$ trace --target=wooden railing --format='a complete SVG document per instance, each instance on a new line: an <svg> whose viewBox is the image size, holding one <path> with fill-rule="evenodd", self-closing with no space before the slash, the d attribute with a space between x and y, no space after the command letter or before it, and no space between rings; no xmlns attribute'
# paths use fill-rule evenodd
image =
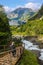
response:
<svg viewBox="0 0 43 65"><path fill-rule="evenodd" d="M16 51L15 58L12 54L12 50L14 50L14 49L3 52L0 53L0 65L15 65L23 53L24 51L22 50L24 50L22 46L20 46L16 48Z"/></svg>
<svg viewBox="0 0 43 65"><path fill-rule="evenodd" d="M0 51L1 52L7 50L6 47L7 49L8 45L0 45L1 50ZM2 47L2 48L1 49L1 47Z"/></svg>

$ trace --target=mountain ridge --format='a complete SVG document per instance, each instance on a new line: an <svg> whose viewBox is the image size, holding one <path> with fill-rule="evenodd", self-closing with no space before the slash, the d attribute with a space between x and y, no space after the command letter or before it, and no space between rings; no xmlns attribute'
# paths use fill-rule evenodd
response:
<svg viewBox="0 0 43 65"><path fill-rule="evenodd" d="M28 15L31 16L36 12L31 11L33 10L29 8L20 8L22 7L18 8L13 11L9 13L8 18L11 18L9 17L13 18L18 18L18 19L22 18L22 15L24 17ZM25 15L24 16L24 14L25 14ZM15 16L16 17L14 17L14 16Z"/></svg>
<svg viewBox="0 0 43 65"><path fill-rule="evenodd" d="M41 18L43 18L43 3L39 11L33 16L29 19L27 20L33 20Z"/></svg>

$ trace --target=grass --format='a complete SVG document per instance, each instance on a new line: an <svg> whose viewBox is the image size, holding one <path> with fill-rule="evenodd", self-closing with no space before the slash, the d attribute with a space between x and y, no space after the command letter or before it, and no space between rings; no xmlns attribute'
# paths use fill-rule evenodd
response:
<svg viewBox="0 0 43 65"><path fill-rule="evenodd" d="M30 51L25 50L23 55L21 59L17 65L39 65L36 57L35 54L34 54Z"/></svg>

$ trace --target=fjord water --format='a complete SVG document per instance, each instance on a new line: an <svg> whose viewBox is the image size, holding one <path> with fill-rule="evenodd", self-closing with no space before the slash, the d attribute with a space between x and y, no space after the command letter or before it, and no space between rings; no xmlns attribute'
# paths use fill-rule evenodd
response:
<svg viewBox="0 0 43 65"><path fill-rule="evenodd" d="M22 40L23 44L23 47L25 44L25 49L29 50L33 50L36 51L34 50L40 51L40 54L39 59L43 61L43 49L40 49L38 45L33 45L33 43L31 43L31 42L26 40Z"/></svg>

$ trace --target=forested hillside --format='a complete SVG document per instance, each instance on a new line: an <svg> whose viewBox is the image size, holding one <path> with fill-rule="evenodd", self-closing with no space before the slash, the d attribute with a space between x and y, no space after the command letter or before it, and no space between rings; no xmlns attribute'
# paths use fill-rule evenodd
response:
<svg viewBox="0 0 43 65"><path fill-rule="evenodd" d="M28 20L33 20L41 18L43 15L43 3L39 11Z"/></svg>
<svg viewBox="0 0 43 65"><path fill-rule="evenodd" d="M8 19L5 13L4 12L3 6L0 5L0 45L6 45L4 44L8 45L9 42L10 44L11 36L10 27L9 26Z"/></svg>

